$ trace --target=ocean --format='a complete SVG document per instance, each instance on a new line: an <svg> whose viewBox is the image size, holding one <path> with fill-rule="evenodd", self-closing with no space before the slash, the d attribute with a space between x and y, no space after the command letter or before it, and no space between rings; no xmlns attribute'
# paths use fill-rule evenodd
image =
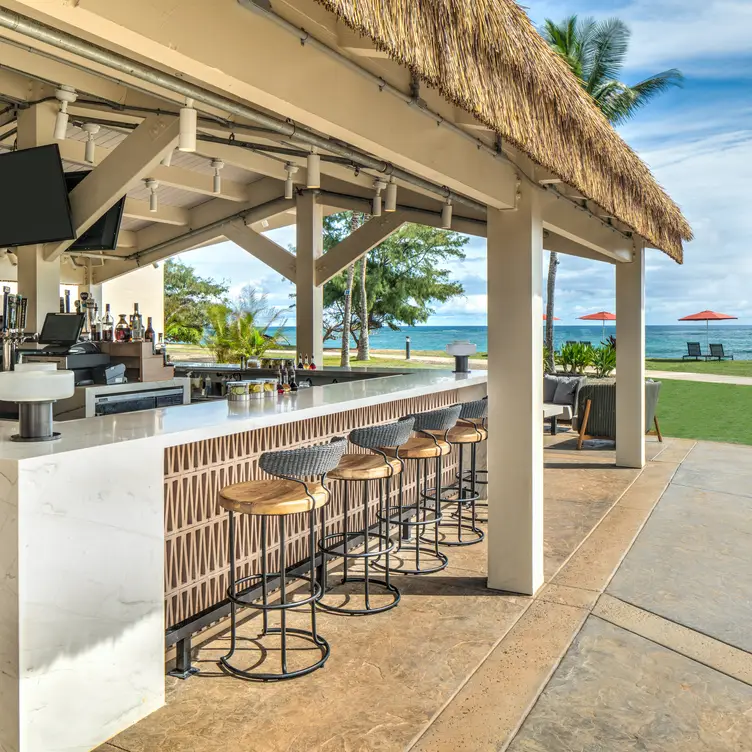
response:
<svg viewBox="0 0 752 752"><path fill-rule="evenodd" d="M488 350L487 326L419 326L415 327L405 327L398 331L384 329L371 333L371 348L378 349L404 350L406 336L410 337L413 352L420 350L444 350L447 344L456 339L467 340L477 345L479 353ZM689 325L646 326L646 358L679 358L687 352L687 341L700 341L704 353L706 349L706 328L704 323ZM737 360L752 360L752 326L711 323L709 330L711 343L723 343L726 353L733 353ZM559 324L555 328L555 343L557 348L567 340L588 341L597 346L602 338L602 328L599 322L595 325L564 326ZM295 327L286 327L284 333L290 344L295 344ZM607 322L605 335L616 334L618 341L617 327ZM339 340L328 340L324 346L328 348L338 348Z"/></svg>

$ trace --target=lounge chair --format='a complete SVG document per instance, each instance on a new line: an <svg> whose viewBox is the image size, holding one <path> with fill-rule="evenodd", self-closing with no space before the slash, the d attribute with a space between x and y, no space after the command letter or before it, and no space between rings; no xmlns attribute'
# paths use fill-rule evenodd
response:
<svg viewBox="0 0 752 752"><path fill-rule="evenodd" d="M732 353L728 354L725 353L723 344L709 344L710 353L704 357L707 359L718 360L722 360L727 359L734 360L734 356Z"/></svg>
<svg viewBox="0 0 752 752"><path fill-rule="evenodd" d="M590 341L579 341L579 345L580 344L588 346L592 346L592 342Z"/></svg>
<svg viewBox="0 0 752 752"><path fill-rule="evenodd" d="M699 342L687 342L688 353L681 358L684 360L693 358L698 361L700 358L704 357L701 351L701 347Z"/></svg>
<svg viewBox="0 0 752 752"><path fill-rule="evenodd" d="M579 343L576 341L566 341L566 345L575 345Z"/></svg>

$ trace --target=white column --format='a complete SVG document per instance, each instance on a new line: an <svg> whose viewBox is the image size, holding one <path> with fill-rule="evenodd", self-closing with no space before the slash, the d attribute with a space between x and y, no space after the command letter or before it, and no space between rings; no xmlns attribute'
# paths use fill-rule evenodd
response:
<svg viewBox="0 0 752 752"><path fill-rule="evenodd" d="M644 297L645 249L638 248L631 263L616 264L617 373L616 384L616 464L623 467L640 468L645 465L645 352Z"/></svg>
<svg viewBox="0 0 752 752"><path fill-rule="evenodd" d="M316 260L323 254L323 207L317 203L314 192L307 192L297 198L296 211L297 218L296 231L296 335L298 352L311 356L320 368L323 363L323 287L316 287Z"/></svg>
<svg viewBox="0 0 752 752"><path fill-rule="evenodd" d="M522 184L517 211L501 211L489 208L487 212L489 420L491 430L488 445L488 584L490 588L533 595L543 583L543 478L542 355L543 341L542 318L542 227L539 192Z"/></svg>
<svg viewBox="0 0 752 752"><path fill-rule="evenodd" d="M27 331L40 331L47 313L58 311L60 291L60 260L44 261L44 245L19 247L16 251L18 260L17 280L19 294L28 297ZM54 102L45 102L19 111L18 120L18 149L25 149L52 143L55 118L57 108Z"/></svg>

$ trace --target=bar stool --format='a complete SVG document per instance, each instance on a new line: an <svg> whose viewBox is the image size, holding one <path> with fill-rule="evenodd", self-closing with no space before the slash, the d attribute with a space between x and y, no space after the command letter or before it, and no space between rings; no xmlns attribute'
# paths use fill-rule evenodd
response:
<svg viewBox="0 0 752 752"><path fill-rule="evenodd" d="M487 441L488 429L488 398L484 397L480 400L464 403L460 418L473 424L485 430ZM465 472L465 480L472 485L471 494L477 490L480 496L479 486L488 486L487 470L476 468L477 443L471 446L471 469ZM476 512L476 521L480 523L487 523L487 517L477 517L477 512L481 509L487 509L488 501L477 500L475 504ZM461 477L458 472L457 478Z"/></svg>
<svg viewBox="0 0 752 752"><path fill-rule="evenodd" d="M461 409L460 405L452 406L415 415L414 430L418 435L411 438L400 447L382 447L382 451L389 456L416 463L416 500L414 504L404 505L404 473L400 475L399 504L395 507L389 503L384 521L388 524L396 524L401 527L401 534L396 552L413 553L415 566L409 569L404 561L399 567L390 567L393 573L418 575L434 573L445 569L448 564L447 556L439 549L439 525L442 519L440 496L438 489L431 505L419 487L422 473L424 491L428 486L428 463L433 459L437 479L441 478L443 456L450 454L451 446L446 440L446 434L457 422ZM430 566L421 566L421 555L431 557L436 563ZM430 547L422 547L420 542L426 542L433 529L433 541ZM382 567L379 561L374 566ZM437 480L436 487L442 484ZM415 528L415 535L410 533ZM414 545L409 543L414 538Z"/></svg>
<svg viewBox="0 0 752 752"><path fill-rule="evenodd" d="M398 448L409 440L413 430L414 417L406 417L394 423L357 429L349 433L349 440L353 445L374 451L370 454L345 454L328 476L330 480L340 480L343 484L343 531L325 536L319 543L319 549L328 557L341 557L343 561L342 585L362 582L365 608L332 605L320 600L318 606L328 611L348 615L363 615L384 612L396 606L400 599L400 592L390 581L390 555L397 545L383 521L385 506L391 497L391 478L402 473L403 467ZM351 483L360 483L362 488L361 503L353 511L362 513L362 525L359 530L350 531L350 487ZM379 493L378 514L378 534L370 530L368 484L377 480ZM391 594L391 601L375 607L371 602L371 588L374 584ZM372 562L383 556L386 561L384 580L373 579L371 572ZM364 577L352 576L349 571L350 561L363 561ZM397 450L395 457L389 457L381 450L382 446L394 446ZM325 597L327 592L326 574L322 582ZM362 549L353 550L362 540Z"/></svg>
<svg viewBox="0 0 752 752"><path fill-rule="evenodd" d="M456 492L456 497L449 498L441 496L442 506L457 505L452 514L453 521L439 524L445 537L441 540L441 545L450 546L466 546L480 543L484 538L484 533L477 525L476 506L480 495L477 489L477 446L488 438L488 432L483 423L487 414L487 399L462 403L459 420L445 435L446 440L453 446L458 446L458 464L457 483L443 490ZM464 472L464 446L470 446L470 468L468 472ZM455 539L449 539L446 533L450 530L457 535ZM435 494L437 489L428 489L427 494ZM465 513L469 510L469 518Z"/></svg>
<svg viewBox="0 0 752 752"><path fill-rule="evenodd" d="M322 590L315 577L316 553L316 509L323 509L329 503L330 493L325 486L326 474L336 467L347 446L345 437L337 437L329 443L289 450L263 453L259 460L259 467L279 480L255 480L223 487L219 493L219 504L228 511L230 568L227 595L231 605L230 651L220 658L220 665L233 675L244 679L260 681L277 681L306 675L323 666L330 654L329 644L316 631L316 602L321 598ZM237 606L261 610L263 621L262 631L255 641L261 656L252 669L264 662L268 648L260 642L269 635L279 635L281 664L279 672L264 672L244 670L228 662L237 648ZM260 516L261 574L238 578L236 570L236 514ZM287 574L286 523L288 516L307 514L309 518L310 575ZM318 660L302 668L288 669L288 640L289 634L318 649ZM269 573L267 565L267 535L268 519L276 517L279 531L279 571ZM287 610L310 605L310 630L287 627ZM306 581L310 585L309 596L296 600L288 600L288 580ZM280 612L280 627L269 627L269 613ZM279 602L269 603L269 590L278 586L280 591Z"/></svg>

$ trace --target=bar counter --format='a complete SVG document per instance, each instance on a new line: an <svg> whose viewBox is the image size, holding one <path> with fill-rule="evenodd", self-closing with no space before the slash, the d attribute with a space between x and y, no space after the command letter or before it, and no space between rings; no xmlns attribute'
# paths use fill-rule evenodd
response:
<svg viewBox="0 0 752 752"><path fill-rule="evenodd" d="M321 442L363 426L394 420L403 415L480 397L485 393L486 373L454 374L446 371L426 370L304 389L294 395L241 403L216 401L58 423L62 436L58 441L22 444L9 441L17 426L8 422L0 428L0 750L31 752L87 752L164 704L165 649L220 618L228 568L226 516L216 503L216 491L224 485L258 477L257 459L264 451ZM247 520L240 532L239 572L241 577L256 571L258 527ZM330 483L333 496L327 514L327 533L340 529L342 513L338 484ZM292 531L288 541L288 562L301 561L307 554L307 536ZM448 483L457 469L453 454L441 472ZM416 478L405 477L406 502L416 493Z"/></svg>

